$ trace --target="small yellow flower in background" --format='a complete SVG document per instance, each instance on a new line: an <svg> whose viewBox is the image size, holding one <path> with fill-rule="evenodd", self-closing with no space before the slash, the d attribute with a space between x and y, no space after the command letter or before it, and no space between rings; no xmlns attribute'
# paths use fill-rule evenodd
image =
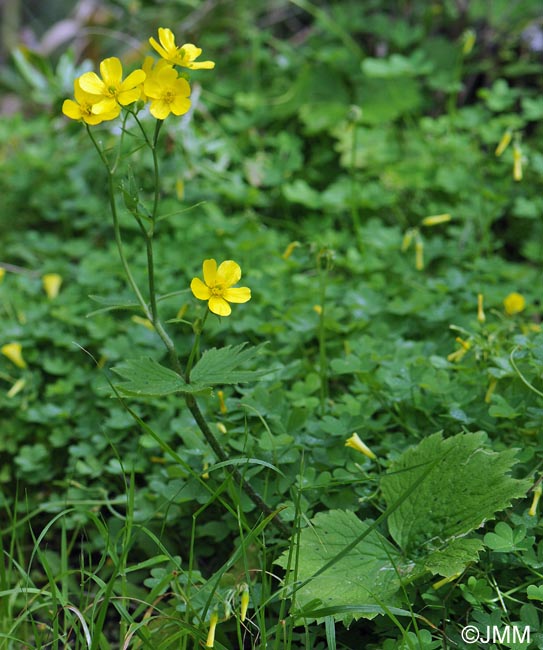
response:
<svg viewBox="0 0 543 650"><path fill-rule="evenodd" d="M150 111L153 116L157 119L163 120L171 113L178 116L185 114L190 109L191 103L189 97L191 93L189 83L183 78L178 76L177 72L173 67L166 65L146 80L143 86L145 95L151 100Z"/></svg>
<svg viewBox="0 0 543 650"><path fill-rule="evenodd" d="M167 28L159 28L158 33L160 45L153 37L149 38L149 43L160 56L167 61L175 65L195 70L200 69L214 69L215 63L211 61L195 62L203 50L190 43L177 47L175 41L175 37L172 31Z"/></svg>
<svg viewBox="0 0 543 650"><path fill-rule="evenodd" d="M120 114L120 106L116 105L113 109L107 112L103 112L98 115L93 112L93 106L101 100L101 96L84 91L80 85L79 79L74 80L74 93L75 101L67 98L62 105L62 113L71 119L77 120L81 120L90 125L97 125L104 121L115 119Z"/></svg>
<svg viewBox="0 0 543 650"><path fill-rule="evenodd" d="M123 72L120 60L116 57L110 57L100 63L101 78L94 72L84 73L79 79L80 86L86 93L90 93L96 96L97 100L92 106L92 113L97 115L110 114L116 110L120 112L119 104L124 106L132 103L140 98L141 92L141 85L147 76L144 71L140 69L134 71L128 75L123 82L122 76Z"/></svg>
<svg viewBox="0 0 543 650"><path fill-rule="evenodd" d="M248 587L245 583L242 588L241 598L240 613L240 617L241 623L245 621L249 603L249 591Z"/></svg>
<svg viewBox="0 0 543 650"><path fill-rule="evenodd" d="M203 464L203 471L201 475L202 478L206 480L209 479L209 474L208 470L209 468L209 462L207 461L206 460Z"/></svg>
<svg viewBox="0 0 543 650"><path fill-rule="evenodd" d="M226 414L228 411L224 398L224 391L221 390L217 390L217 395L219 403L219 407L220 411L222 414Z"/></svg>
<svg viewBox="0 0 543 650"><path fill-rule="evenodd" d="M512 132L508 129L502 136L495 150L495 156L500 157L504 152L506 150L512 139Z"/></svg>
<svg viewBox="0 0 543 650"><path fill-rule="evenodd" d="M190 287L193 294L197 299L208 301L208 307L210 311L220 316L227 316L231 314L231 306L227 303L245 303L251 299L251 292L249 288L245 287L236 288L232 286L241 279L241 270L238 264L231 260L224 261L217 267L216 259L208 259L203 262L203 270L204 282L198 278L193 278Z"/></svg>
<svg viewBox="0 0 543 650"><path fill-rule="evenodd" d="M484 398L485 403L490 403L492 396L493 395L497 385L498 381L496 378L491 378Z"/></svg>
<svg viewBox="0 0 543 650"><path fill-rule="evenodd" d="M321 305L320 305L317 304L313 306L313 310L320 316L322 314L323 310Z"/></svg>
<svg viewBox="0 0 543 650"><path fill-rule="evenodd" d="M472 29L466 29L462 35L463 46L462 47L462 54L465 56L469 55L473 49L476 41L476 32Z"/></svg>
<svg viewBox="0 0 543 650"><path fill-rule="evenodd" d="M22 369L27 368L27 365L23 357L22 352L22 345L16 342L12 342L4 345L0 348L0 352L10 360L13 364Z"/></svg>
<svg viewBox="0 0 543 650"><path fill-rule="evenodd" d="M155 329L152 323L149 319L135 315L134 314L131 318L132 322L141 325L145 327L151 331L155 331Z"/></svg>
<svg viewBox="0 0 543 650"><path fill-rule="evenodd" d="M227 429L225 425L221 422L218 422L216 426L217 426L217 430L222 434L226 434L227 433Z"/></svg>
<svg viewBox="0 0 543 650"><path fill-rule="evenodd" d="M351 437L345 442L345 446L350 447L360 452L370 459L375 461L376 456L367 446L360 438L357 433L353 433Z"/></svg>
<svg viewBox="0 0 543 650"><path fill-rule="evenodd" d="M210 620L210 625L205 647L208 648L213 648L214 646L216 627L219 619L218 614L215 610L211 615Z"/></svg>
<svg viewBox="0 0 543 650"><path fill-rule="evenodd" d="M51 300L55 299L58 295L63 279L59 274L53 273L48 273L50 274L45 274L42 278L43 287L48 298Z"/></svg>
<svg viewBox="0 0 543 650"><path fill-rule="evenodd" d="M282 259L286 260L290 257L293 252L297 247L301 246L300 242L296 241L292 241L294 242L289 243L282 255Z"/></svg>
<svg viewBox="0 0 543 650"><path fill-rule="evenodd" d="M401 249L402 252L406 252L409 249L414 238L418 233L418 229L409 228L405 233L402 240Z"/></svg>
<svg viewBox="0 0 543 650"><path fill-rule="evenodd" d="M7 393L7 397L11 398L15 397L22 390L23 390L26 384L26 380L22 378L21 378L15 382Z"/></svg>
<svg viewBox="0 0 543 650"><path fill-rule="evenodd" d="M522 153L520 147L515 143L513 151L513 177L516 182L521 181L523 177L522 162Z"/></svg>
<svg viewBox="0 0 543 650"><path fill-rule="evenodd" d="M452 219L451 215L448 213L444 213L442 214L434 215L425 217L421 222L421 225L426 226L433 226L448 222Z"/></svg>
<svg viewBox="0 0 543 650"><path fill-rule="evenodd" d="M415 266L416 270L420 271L424 269L424 246L422 241L418 240L415 244Z"/></svg>
<svg viewBox="0 0 543 650"><path fill-rule="evenodd" d="M534 493L533 500L529 512L529 516L536 516L537 512L537 507L543 492L543 488L541 482L539 482L533 491Z"/></svg>
<svg viewBox="0 0 543 650"><path fill-rule="evenodd" d="M447 356L447 360L451 362L456 362L461 360L471 348L472 345L471 342L463 340L458 336L455 341L461 345L460 349L452 353Z"/></svg>
<svg viewBox="0 0 543 650"><path fill-rule="evenodd" d="M512 292L505 298L503 302L505 311L507 315L513 315L521 312L525 309L526 303L525 298L520 294L516 292Z"/></svg>
<svg viewBox="0 0 543 650"><path fill-rule="evenodd" d="M477 319L481 324L485 322L486 318L483 305L484 299L483 294L479 293L477 297Z"/></svg>
<svg viewBox="0 0 543 650"><path fill-rule="evenodd" d="M3 280L6 272L5 269L2 267L0 267L0 284Z"/></svg>

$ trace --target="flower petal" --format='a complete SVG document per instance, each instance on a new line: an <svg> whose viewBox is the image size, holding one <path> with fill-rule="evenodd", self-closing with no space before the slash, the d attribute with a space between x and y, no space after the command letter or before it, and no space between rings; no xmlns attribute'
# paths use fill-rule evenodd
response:
<svg viewBox="0 0 543 650"><path fill-rule="evenodd" d="M159 55L165 59L168 58L168 52L152 37L148 39L151 46L152 46Z"/></svg>
<svg viewBox="0 0 543 650"><path fill-rule="evenodd" d="M117 88L121 83L122 77L122 65L120 61L117 57L110 57L103 60L100 64L100 70L104 84L108 87L113 87Z"/></svg>
<svg viewBox="0 0 543 650"><path fill-rule="evenodd" d="M228 303L222 297L212 296L209 300L208 304L210 311L220 316L227 316L231 314L231 309Z"/></svg>
<svg viewBox="0 0 543 650"><path fill-rule="evenodd" d="M146 77L146 73L141 69L137 69L130 73L122 83L120 87L120 92L132 89L138 86L144 82Z"/></svg>
<svg viewBox="0 0 543 650"><path fill-rule="evenodd" d="M171 104L171 111L177 116L183 115L189 111L191 104L190 98L182 97L177 97Z"/></svg>
<svg viewBox="0 0 543 650"><path fill-rule="evenodd" d="M241 277L241 268L237 263L231 260L228 260L221 263L217 270L215 283L220 285L224 288L230 287L238 282Z"/></svg>
<svg viewBox="0 0 543 650"><path fill-rule="evenodd" d="M79 79L79 84L82 90L88 93L101 96L105 93L106 89L104 82L101 80L95 72L87 72L82 75Z"/></svg>
<svg viewBox="0 0 543 650"><path fill-rule="evenodd" d="M203 272L205 284L209 287L214 287L216 284L217 268L217 264L215 259L208 259L203 262Z"/></svg>
<svg viewBox="0 0 543 650"><path fill-rule="evenodd" d="M74 101L70 99L66 99L63 103L62 108L62 113L71 119L78 120L82 119L82 113L79 105Z"/></svg>
<svg viewBox="0 0 543 650"><path fill-rule="evenodd" d="M117 97L117 101L124 106L136 101L140 98L140 89L141 88L137 87L132 89L120 92Z"/></svg>
<svg viewBox="0 0 543 650"><path fill-rule="evenodd" d="M209 300L211 296L211 293L208 287L198 278L193 278L190 287L193 294L197 299L204 300Z"/></svg>
<svg viewBox="0 0 543 650"><path fill-rule="evenodd" d="M167 118L171 111L171 105L159 98L152 101L150 107L150 112L156 119L163 120Z"/></svg>
<svg viewBox="0 0 543 650"><path fill-rule="evenodd" d="M228 301L234 303L245 303L251 299L251 290L247 287L241 287L237 288L228 288L223 291L223 298Z"/></svg>
<svg viewBox="0 0 543 650"><path fill-rule="evenodd" d="M162 45L167 51L176 50L175 37L172 31L168 28L159 28L158 31L159 40Z"/></svg>

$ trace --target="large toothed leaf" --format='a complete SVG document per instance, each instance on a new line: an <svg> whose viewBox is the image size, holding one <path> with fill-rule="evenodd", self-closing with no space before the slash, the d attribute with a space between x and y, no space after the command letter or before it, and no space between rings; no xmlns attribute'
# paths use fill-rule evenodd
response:
<svg viewBox="0 0 543 650"><path fill-rule="evenodd" d="M496 452L489 449L485 432L458 434L444 440L439 432L427 438L413 448L406 451L391 467L381 481L381 488L387 504L391 505L417 482L421 482L418 487L391 515L388 520L390 534L407 555L424 563L425 555L428 570L449 576L455 573L469 562L476 560L481 544L473 540L468 543L458 543L457 539L480 527L485 521L494 517L497 512L509 506L513 499L523 496L530 486L529 481L513 479L509 473L515 462L516 451L512 449Z"/></svg>
<svg viewBox="0 0 543 650"><path fill-rule="evenodd" d="M165 367L150 358L128 359L111 369L126 381L116 384L117 389L124 394L143 397L149 397L162 396L177 393L197 393L204 392L210 388L197 382L187 384L182 376L172 370Z"/></svg>
<svg viewBox="0 0 543 650"><path fill-rule="evenodd" d="M328 607L339 608L333 618L344 621L361 618L372 618L383 611L382 607L397 607L399 603L398 592L400 585L398 574L394 567L402 564L398 550L377 531L370 529L372 522L362 521L351 511L335 510L317 514L309 527L303 529L300 538L296 583L308 582L296 591L294 598L295 607L294 616L319 617L319 612ZM346 554L321 573L322 569L357 539L361 540ZM276 562L287 569L289 552L285 552ZM294 574L292 570L287 580L294 582Z"/></svg>
<svg viewBox="0 0 543 650"><path fill-rule="evenodd" d="M222 348L213 348L205 352L191 372L191 380L202 385L218 385L242 383L254 380L269 372L269 369L259 370L244 370L239 367L255 358L262 346L245 348L245 343L235 346L229 346Z"/></svg>

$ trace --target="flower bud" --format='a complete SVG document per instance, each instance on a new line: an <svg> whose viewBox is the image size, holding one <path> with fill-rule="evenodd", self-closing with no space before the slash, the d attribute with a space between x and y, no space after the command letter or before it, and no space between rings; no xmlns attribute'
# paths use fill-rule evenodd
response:
<svg viewBox="0 0 543 650"><path fill-rule="evenodd" d="M16 342L3 345L0 349L0 352L10 360L13 364L22 369L28 368L27 365L22 355L22 348L21 344Z"/></svg>
<svg viewBox="0 0 543 650"><path fill-rule="evenodd" d="M62 278L59 274L53 273L43 275L42 280L43 286L46 294L49 299L52 300L56 298L59 292L60 288L62 284Z"/></svg>

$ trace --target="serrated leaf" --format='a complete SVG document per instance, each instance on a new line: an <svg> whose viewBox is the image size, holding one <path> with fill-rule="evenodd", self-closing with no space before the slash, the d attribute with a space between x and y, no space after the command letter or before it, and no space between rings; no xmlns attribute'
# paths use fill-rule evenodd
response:
<svg viewBox="0 0 543 650"><path fill-rule="evenodd" d="M309 581L295 592L296 615L306 615L327 607L348 608L333 615L336 619L345 621L362 617L372 618L381 613L383 605L393 607L399 604L397 594L400 584L398 574L393 565L400 566L402 562L398 550L376 530L372 530L347 554L328 569L318 574L323 567L368 530L373 522L362 521L351 511L334 510L329 512L317 514L311 521L311 526L302 530L300 538L299 559L296 576L297 581ZM284 568L288 566L288 552L285 552L276 562ZM350 606L355 606L354 610L349 610Z"/></svg>
<svg viewBox="0 0 543 650"><path fill-rule="evenodd" d="M420 562L416 563L432 574L437 574L448 577L461 573L469 563L477 560L479 552L485 547L480 539L470 539L461 538L448 541L445 547L439 549L431 553Z"/></svg>
<svg viewBox="0 0 543 650"><path fill-rule="evenodd" d="M207 386L242 383L254 380L269 372L269 370L240 370L239 366L254 358L262 346L245 348L246 343L235 346L229 346L222 348L213 348L205 352L191 371L191 382Z"/></svg>
<svg viewBox="0 0 543 650"><path fill-rule="evenodd" d="M530 486L529 481L513 479L508 474L515 461L515 450L495 452L486 446L486 434L482 432L457 435L444 440L439 432L423 440L417 447L407 450L391 467L387 475L381 481L381 486L386 502L391 505L416 482L421 480L422 474L427 474L419 486L391 515L388 520L390 534L408 556L420 558L421 550L431 553L446 553L446 548L455 539L475 530L499 511L509 506L513 499L524 495ZM455 545L455 554L465 551L465 563L476 559L476 545ZM435 558L430 565L437 566Z"/></svg>
<svg viewBox="0 0 543 650"><path fill-rule="evenodd" d="M121 364L111 369L126 381L114 386L122 393L135 396L146 397L162 396L177 393L197 393L204 392L210 388L196 382L187 384L182 376L174 371L163 366L150 358L128 359Z"/></svg>

